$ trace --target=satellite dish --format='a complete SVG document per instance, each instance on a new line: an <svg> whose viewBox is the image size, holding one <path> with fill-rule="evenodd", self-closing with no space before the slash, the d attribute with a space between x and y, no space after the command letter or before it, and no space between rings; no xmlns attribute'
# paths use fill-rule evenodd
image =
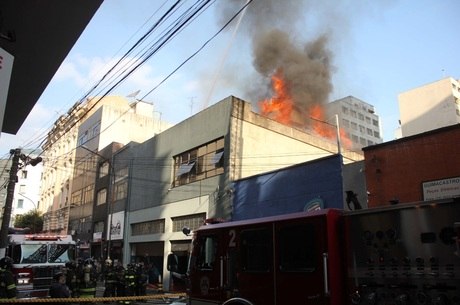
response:
<svg viewBox="0 0 460 305"><path fill-rule="evenodd" d="M139 94L141 90L138 90L134 92L126 96L126 97L130 98L134 98Z"/></svg>

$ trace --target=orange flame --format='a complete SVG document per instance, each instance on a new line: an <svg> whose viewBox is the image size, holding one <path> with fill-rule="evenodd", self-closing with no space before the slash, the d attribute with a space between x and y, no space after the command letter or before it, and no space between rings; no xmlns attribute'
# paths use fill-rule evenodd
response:
<svg viewBox="0 0 460 305"><path fill-rule="evenodd" d="M259 102L259 106L262 114L279 122L288 125L292 125L292 117L294 102L289 90L288 85L283 78L282 70L278 69L271 78L272 84L272 89L274 93L273 97ZM320 104L315 104L308 110L311 120L307 120L313 122L313 130L320 136L330 139L336 139L337 135L337 130L335 126L326 122L325 123L323 109ZM341 144L347 148L352 148L352 142L348 137L346 133L343 129L339 129Z"/></svg>
<svg viewBox="0 0 460 305"><path fill-rule="evenodd" d="M286 124L291 124L291 117L293 106L293 101L290 95L286 84L282 77L282 73L279 69L272 77L272 87L274 94L272 98L263 100L259 102L259 104L262 114L271 118L281 123Z"/></svg>
<svg viewBox="0 0 460 305"><path fill-rule="evenodd" d="M310 108L310 116L313 121L313 129L317 134L329 139L337 139L337 127L334 125L326 122L324 118L324 114L323 109L320 105L317 104ZM352 147L352 142L343 128L339 128L340 141L343 146L349 149Z"/></svg>

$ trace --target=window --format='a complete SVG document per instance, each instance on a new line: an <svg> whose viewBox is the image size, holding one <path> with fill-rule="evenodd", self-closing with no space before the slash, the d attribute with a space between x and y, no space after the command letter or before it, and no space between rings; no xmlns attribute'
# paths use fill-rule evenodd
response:
<svg viewBox="0 0 460 305"><path fill-rule="evenodd" d="M279 246L278 248L280 252L280 270L284 272L314 272L317 268L316 250L315 233L314 226L310 224L300 224L298 225L294 225L281 228L279 232Z"/></svg>
<svg viewBox="0 0 460 305"><path fill-rule="evenodd" d="M103 232L104 230L104 222L102 221L98 221L100 222L96 222L94 225L94 231L92 232Z"/></svg>
<svg viewBox="0 0 460 305"><path fill-rule="evenodd" d="M352 141L355 143L359 143L359 139L356 135L352 135Z"/></svg>
<svg viewBox="0 0 460 305"><path fill-rule="evenodd" d="M177 217L173 217L172 220L173 228L173 232L181 232L184 227L188 227L192 230L198 229L202 224L203 226L206 217L206 213L199 213L201 214L196 214Z"/></svg>
<svg viewBox="0 0 460 305"><path fill-rule="evenodd" d="M360 140L360 144L364 146L367 144L367 140L361 137Z"/></svg>
<svg viewBox="0 0 460 305"><path fill-rule="evenodd" d="M367 128L367 134L372 136L373 134L373 130L369 128Z"/></svg>
<svg viewBox="0 0 460 305"><path fill-rule="evenodd" d="M348 114L349 113L349 109L347 107L343 106L342 107L342 111L344 114Z"/></svg>
<svg viewBox="0 0 460 305"><path fill-rule="evenodd" d="M21 174L21 178L23 179L27 179L27 171L26 170L22 170Z"/></svg>
<svg viewBox="0 0 460 305"><path fill-rule="evenodd" d="M258 229L245 231L241 232L241 264L243 271L250 272L268 272L272 269L270 267L273 261L272 256L273 251L272 248L272 238L270 229Z"/></svg>
<svg viewBox="0 0 460 305"><path fill-rule="evenodd" d="M71 198L71 205L77 205L77 206L81 205L82 201L82 191L80 190L73 192Z"/></svg>
<svg viewBox="0 0 460 305"><path fill-rule="evenodd" d="M109 174L110 165L109 161L104 161L106 162L101 163L99 167L99 178L105 177L105 176Z"/></svg>
<svg viewBox="0 0 460 305"><path fill-rule="evenodd" d="M364 120L364 115L361 113L359 113L358 116L359 120L365 121Z"/></svg>
<svg viewBox="0 0 460 305"><path fill-rule="evenodd" d="M127 197L127 193L128 187L127 181L125 181L115 184L115 196L114 200L119 200L124 199Z"/></svg>
<svg viewBox="0 0 460 305"><path fill-rule="evenodd" d="M17 207L18 209L22 209L23 207L24 200L22 199L18 199L17 202Z"/></svg>
<svg viewBox="0 0 460 305"><path fill-rule="evenodd" d="M198 269L211 270L215 267L216 260L217 244L217 238L214 236L203 236L198 240L199 248L199 253L196 261L196 265Z"/></svg>
<svg viewBox="0 0 460 305"><path fill-rule="evenodd" d="M224 138L220 138L199 147L180 154L174 157L174 180L173 185L176 186L182 185L197 181L221 174L224 172Z"/></svg>
<svg viewBox="0 0 460 305"><path fill-rule="evenodd" d="M351 127L353 130L357 130L357 125L358 127L357 123L353 122L351 122Z"/></svg>
<svg viewBox="0 0 460 305"><path fill-rule="evenodd" d="M367 116L366 115L365 120L367 124L371 124L371 118Z"/></svg>
<svg viewBox="0 0 460 305"><path fill-rule="evenodd" d="M373 119L372 122L374 126L378 127L379 125L378 124L378 120Z"/></svg>
<svg viewBox="0 0 460 305"><path fill-rule="evenodd" d="M89 185L83 189L84 195L84 201L83 199L84 204L91 203L93 202L94 198L94 185L92 184L90 185Z"/></svg>
<svg viewBox="0 0 460 305"><path fill-rule="evenodd" d="M351 110L351 116L354 118L358 117L357 116L357 112L355 110Z"/></svg>
<svg viewBox="0 0 460 305"><path fill-rule="evenodd" d="M77 146L80 146L87 142L89 140L88 131L85 131L79 138L77 144Z"/></svg>
<svg viewBox="0 0 460 305"><path fill-rule="evenodd" d="M342 119L342 122L343 126L347 127L347 129L350 125L350 124L349 120L345 119Z"/></svg>
<svg viewBox="0 0 460 305"><path fill-rule="evenodd" d="M142 235L155 234L164 233L165 231L165 220L163 219L157 219L159 220L145 221L147 222L136 223L131 225L132 234L133 236L138 235Z"/></svg>
<svg viewBox="0 0 460 305"><path fill-rule="evenodd" d="M107 200L107 189L104 188L99 191L98 190L97 197L97 205L105 204Z"/></svg>
<svg viewBox="0 0 460 305"><path fill-rule="evenodd" d="M361 125L359 125L359 130L361 133L365 133L365 127Z"/></svg>
<svg viewBox="0 0 460 305"><path fill-rule="evenodd" d="M374 131L374 137L379 138L380 138L379 132L378 131Z"/></svg>
<svg viewBox="0 0 460 305"><path fill-rule="evenodd" d="M20 185L19 189L19 193L22 194L24 194L26 191L26 185Z"/></svg>

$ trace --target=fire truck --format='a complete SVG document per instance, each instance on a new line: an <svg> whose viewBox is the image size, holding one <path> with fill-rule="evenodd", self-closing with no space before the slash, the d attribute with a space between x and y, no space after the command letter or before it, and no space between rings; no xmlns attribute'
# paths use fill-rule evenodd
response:
<svg viewBox="0 0 460 305"><path fill-rule="evenodd" d="M53 279L53 275L62 269L69 260L75 260L76 246L70 235L23 234L8 234L9 244L7 250L7 255L13 259L13 267L12 272L16 279L17 291L17 298L26 298L47 297L49 288Z"/></svg>
<svg viewBox="0 0 460 305"><path fill-rule="evenodd" d="M189 304L194 305L218 304L231 305L320 304L338 305L343 304L441 305L448 304L460 304L460 252L459 248L460 198L409 204L399 204L386 207L354 211L343 211L335 209L327 209L255 219L204 225L193 233L192 246L187 275Z"/></svg>

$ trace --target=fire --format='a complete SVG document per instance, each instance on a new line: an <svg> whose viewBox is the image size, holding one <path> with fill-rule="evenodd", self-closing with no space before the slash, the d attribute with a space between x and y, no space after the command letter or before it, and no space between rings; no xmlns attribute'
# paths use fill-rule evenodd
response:
<svg viewBox="0 0 460 305"><path fill-rule="evenodd" d="M294 102L289 90L289 86L283 78L283 73L279 68L271 78L273 94L273 98L266 99L259 102L259 106L262 114L286 125L293 125L292 117L294 106ZM312 129L319 135L325 138L332 139L336 139L337 135L337 129L335 125L325 121L322 105L317 104L308 109L309 117L305 121L312 121ZM348 148L351 148L352 143L343 129L339 129L341 144Z"/></svg>
<svg viewBox="0 0 460 305"><path fill-rule="evenodd" d="M286 124L291 124L291 117L293 106L293 100L290 94L287 86L282 76L282 73L279 69L272 77L272 87L274 94L272 98L263 100L259 102L260 109L262 114L271 118L281 123Z"/></svg>
<svg viewBox="0 0 460 305"><path fill-rule="evenodd" d="M337 128L335 124L332 124L325 121L323 109L320 105L317 104L310 108L309 113L310 113L310 117L313 121L313 129L317 134L329 139L337 139ZM345 147L349 149L352 147L352 142L349 138L345 131L341 128L339 128L339 132L341 144Z"/></svg>

